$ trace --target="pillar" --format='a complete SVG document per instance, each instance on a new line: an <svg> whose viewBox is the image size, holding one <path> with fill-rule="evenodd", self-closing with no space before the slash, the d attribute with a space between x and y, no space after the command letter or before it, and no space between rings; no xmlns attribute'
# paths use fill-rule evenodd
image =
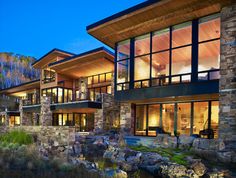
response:
<svg viewBox="0 0 236 178"><path fill-rule="evenodd" d="M51 104L51 98L46 96L41 96L41 104L40 119L40 125L45 126L51 126L52 124L52 114L50 106Z"/></svg>

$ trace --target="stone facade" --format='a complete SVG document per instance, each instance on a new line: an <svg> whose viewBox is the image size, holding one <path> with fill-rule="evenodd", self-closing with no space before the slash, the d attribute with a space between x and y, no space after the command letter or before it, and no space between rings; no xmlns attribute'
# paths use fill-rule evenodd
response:
<svg viewBox="0 0 236 178"><path fill-rule="evenodd" d="M50 107L51 100L50 97L45 96L41 96L41 106L40 121L40 125L43 126L51 126L52 124L52 113Z"/></svg>
<svg viewBox="0 0 236 178"><path fill-rule="evenodd" d="M127 134L133 134L134 132L134 112L133 105L131 103L127 103L124 102L120 103L120 124L121 130L125 132Z"/></svg>
<svg viewBox="0 0 236 178"><path fill-rule="evenodd" d="M21 129L33 135L34 135L35 140L42 150L47 150L54 153L52 154L56 156L61 156L65 159L69 151L73 145L75 141L75 129L74 127L64 126L60 127L60 126L21 126L20 129ZM12 130L17 129L19 129L13 127Z"/></svg>
<svg viewBox="0 0 236 178"><path fill-rule="evenodd" d="M232 150L236 150L236 4L226 7L221 10L221 46L220 69L220 95L219 100L220 104L219 123L219 138L224 141L225 149L221 150L221 154L229 154Z"/></svg>
<svg viewBox="0 0 236 178"><path fill-rule="evenodd" d="M1 125L4 126L9 126L9 116L5 110L4 112L0 112L0 114L2 117L3 115L5 119L3 124Z"/></svg>
<svg viewBox="0 0 236 178"><path fill-rule="evenodd" d="M115 102L114 97L113 95L109 94L102 94L101 101L102 99L102 109L97 109L95 113L94 114L94 122L95 132L101 132L107 129L111 129L114 125L115 123L117 126L120 124L115 122L119 122L120 108L119 103Z"/></svg>
<svg viewBox="0 0 236 178"><path fill-rule="evenodd" d="M78 84L79 92L79 99L84 100L88 99L89 96L88 91L88 79L86 78L79 78Z"/></svg>

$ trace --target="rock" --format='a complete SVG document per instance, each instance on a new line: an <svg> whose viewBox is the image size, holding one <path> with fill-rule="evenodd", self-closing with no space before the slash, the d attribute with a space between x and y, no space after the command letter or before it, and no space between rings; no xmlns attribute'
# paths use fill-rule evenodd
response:
<svg viewBox="0 0 236 178"><path fill-rule="evenodd" d="M134 166L130 164L129 164L126 162L121 162L121 166L122 170L127 171L125 172L130 172L135 170L139 167L135 166Z"/></svg>
<svg viewBox="0 0 236 178"><path fill-rule="evenodd" d="M168 176L173 177L177 177L186 176L186 174L187 170L185 166L176 164L171 164L168 168Z"/></svg>
<svg viewBox="0 0 236 178"><path fill-rule="evenodd" d="M127 178L128 177L126 172L122 170L118 169L113 170L115 169L105 169L104 173L104 177L107 178Z"/></svg>
<svg viewBox="0 0 236 178"><path fill-rule="evenodd" d="M146 171L154 176L158 176L160 173L160 165L156 164L154 165L140 166L140 168L144 170L145 171Z"/></svg>
<svg viewBox="0 0 236 178"><path fill-rule="evenodd" d="M140 151L139 153L138 153L134 156L130 156L126 158L127 163L134 165L132 164L137 165L140 163L140 162L142 154Z"/></svg>
<svg viewBox="0 0 236 178"><path fill-rule="evenodd" d="M194 163L190 166L193 170L198 176L203 176L206 172L207 169L206 168L204 164L200 162L196 162Z"/></svg>
<svg viewBox="0 0 236 178"><path fill-rule="evenodd" d="M185 149L188 148L192 147L193 142L195 138L190 136L182 135L180 135L179 138L179 148Z"/></svg>
<svg viewBox="0 0 236 178"><path fill-rule="evenodd" d="M168 159L163 157L157 153L154 153L150 152L148 153L143 153L141 157L141 161L142 165L146 166L149 165L154 165L161 162L166 162L167 160Z"/></svg>
<svg viewBox="0 0 236 178"><path fill-rule="evenodd" d="M199 178L199 177L192 169L188 169L186 172L186 176L190 177L191 178Z"/></svg>

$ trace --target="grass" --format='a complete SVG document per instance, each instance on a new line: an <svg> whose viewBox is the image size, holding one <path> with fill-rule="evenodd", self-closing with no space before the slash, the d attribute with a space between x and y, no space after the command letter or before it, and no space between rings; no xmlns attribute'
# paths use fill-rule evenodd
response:
<svg viewBox="0 0 236 178"><path fill-rule="evenodd" d="M21 130L15 130L10 132L9 132L0 136L0 140L4 145L4 143L8 144L12 143L15 144L24 145L28 145L33 143L33 139L32 136Z"/></svg>
<svg viewBox="0 0 236 178"><path fill-rule="evenodd" d="M189 151L183 151L177 148L160 148L162 147L155 148L151 148L144 146L140 145L138 146L129 146L129 148L136 151L145 152L152 152L157 153L164 157L167 157L172 161L178 164L180 164L186 166L187 164L187 159L186 161L187 156L193 155L193 153Z"/></svg>

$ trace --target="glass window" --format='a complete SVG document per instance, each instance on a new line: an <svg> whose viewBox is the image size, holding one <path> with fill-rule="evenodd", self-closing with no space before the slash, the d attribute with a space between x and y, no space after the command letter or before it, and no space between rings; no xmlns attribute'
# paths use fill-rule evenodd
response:
<svg viewBox="0 0 236 178"><path fill-rule="evenodd" d="M152 80L152 84L153 86L158 85L163 85L168 83L169 81L169 79L165 76L169 76L169 51L164 52L158 53L152 55L152 78L161 78L159 79L154 79Z"/></svg>
<svg viewBox="0 0 236 178"><path fill-rule="evenodd" d="M186 47L175 49L172 51L172 75L177 75L182 74L191 73L191 46L187 46L189 47ZM191 78L191 74L182 76L182 82L189 82ZM173 76L172 81L173 82L180 82L180 77L176 77L175 79Z"/></svg>
<svg viewBox="0 0 236 178"><path fill-rule="evenodd" d="M95 94L94 89L89 89L90 100L93 101L95 100Z"/></svg>
<svg viewBox="0 0 236 178"><path fill-rule="evenodd" d="M147 120L146 116L147 110L146 105L137 105L136 108L136 119L135 134L138 135L146 135L146 128L147 128L146 126L147 122L146 124Z"/></svg>
<svg viewBox="0 0 236 178"><path fill-rule="evenodd" d="M68 114L67 124L65 125L72 126L74 125L73 118L73 114Z"/></svg>
<svg viewBox="0 0 236 178"><path fill-rule="evenodd" d="M92 77L88 77L88 83L89 85L92 84ZM77 82L76 81L76 83L77 83Z"/></svg>
<svg viewBox="0 0 236 178"><path fill-rule="evenodd" d="M112 73L106 73L106 81L111 81L112 79Z"/></svg>
<svg viewBox="0 0 236 178"><path fill-rule="evenodd" d="M191 103L178 103L178 112L177 119L178 117L177 122L177 132L181 135L190 135L190 129L191 107Z"/></svg>
<svg viewBox="0 0 236 178"><path fill-rule="evenodd" d="M68 90L66 89L64 89L64 103L67 102L68 102Z"/></svg>
<svg viewBox="0 0 236 178"><path fill-rule="evenodd" d="M193 128L193 133L195 134L199 134L201 130L207 129L208 127L208 102L195 102L194 105L194 111Z"/></svg>
<svg viewBox="0 0 236 178"><path fill-rule="evenodd" d="M157 31L153 33L152 42L152 51L155 52L167 49L169 49L170 42L169 35L170 37L169 33L170 35L169 30L169 28L165 29L162 30L158 31Z"/></svg>
<svg viewBox="0 0 236 178"><path fill-rule="evenodd" d="M57 88L53 88L52 91L52 103L56 103L57 101Z"/></svg>
<svg viewBox="0 0 236 178"><path fill-rule="evenodd" d="M174 135L174 111L175 113L174 108L174 104L163 104L162 115L162 123L164 124L162 124L164 132L168 133L172 135Z"/></svg>
<svg viewBox="0 0 236 178"><path fill-rule="evenodd" d="M71 102L73 100L72 97L72 90L70 89L68 89L68 102Z"/></svg>
<svg viewBox="0 0 236 178"><path fill-rule="evenodd" d="M150 56L148 55L144 56L135 58L134 71L135 71L134 76L134 80L138 80L149 79L150 77Z"/></svg>
<svg viewBox="0 0 236 178"><path fill-rule="evenodd" d="M126 59L130 57L130 40L127 40L123 41L119 43L118 42L117 51L117 61L124 59Z"/></svg>
<svg viewBox="0 0 236 178"><path fill-rule="evenodd" d="M135 56L137 56L145 54L149 54L150 52L150 34L145 34L147 35L143 35L135 38Z"/></svg>
<svg viewBox="0 0 236 178"><path fill-rule="evenodd" d="M63 101L63 89L62 88L58 88L58 103L62 103Z"/></svg>
<svg viewBox="0 0 236 178"><path fill-rule="evenodd" d="M154 104L156 105L149 105L148 108L148 136L156 136L156 131L157 127L160 127L160 105L158 104Z"/></svg>
<svg viewBox="0 0 236 178"><path fill-rule="evenodd" d="M58 122L59 126L61 126L63 125L63 119L62 114L58 114L58 118L59 124Z"/></svg>
<svg viewBox="0 0 236 178"><path fill-rule="evenodd" d="M94 127L94 114L86 114L86 127L85 131L88 132L93 131Z"/></svg>
<svg viewBox="0 0 236 178"><path fill-rule="evenodd" d="M76 127L80 127L80 114L74 114L75 125Z"/></svg>
<svg viewBox="0 0 236 178"><path fill-rule="evenodd" d="M99 82L105 82L105 74L101 74L100 76L99 74Z"/></svg>
<svg viewBox="0 0 236 178"><path fill-rule="evenodd" d="M81 131L84 132L86 131L87 121L86 114L81 114Z"/></svg>
<svg viewBox="0 0 236 178"><path fill-rule="evenodd" d="M188 22L184 23L173 26L172 33L172 48L181 46L189 44L193 43L192 42L192 22Z"/></svg>
<svg viewBox="0 0 236 178"><path fill-rule="evenodd" d="M208 40L218 38L220 38L220 19L219 14L215 14L210 16L209 16L199 19L199 42Z"/></svg>
<svg viewBox="0 0 236 178"><path fill-rule="evenodd" d="M199 44L199 59L198 64L199 62L198 71L202 71L215 69L219 69L220 53L220 40L215 40L217 41L213 41Z"/></svg>
<svg viewBox="0 0 236 178"><path fill-rule="evenodd" d="M93 82L94 84L99 82L98 79L98 75L94 75L96 76L93 76Z"/></svg>
<svg viewBox="0 0 236 178"><path fill-rule="evenodd" d="M123 60L125 61L121 61L117 63L117 83L119 83L128 82L129 80L129 60Z"/></svg>
<svg viewBox="0 0 236 178"><path fill-rule="evenodd" d="M58 114L54 113L53 116L53 126L58 126L59 125Z"/></svg>
<svg viewBox="0 0 236 178"><path fill-rule="evenodd" d="M211 129L213 129L214 133L214 138L218 138L219 122L219 101L212 101L211 108Z"/></svg>
<svg viewBox="0 0 236 178"><path fill-rule="evenodd" d="M64 126L67 125L68 121L67 114L63 114L63 124Z"/></svg>

